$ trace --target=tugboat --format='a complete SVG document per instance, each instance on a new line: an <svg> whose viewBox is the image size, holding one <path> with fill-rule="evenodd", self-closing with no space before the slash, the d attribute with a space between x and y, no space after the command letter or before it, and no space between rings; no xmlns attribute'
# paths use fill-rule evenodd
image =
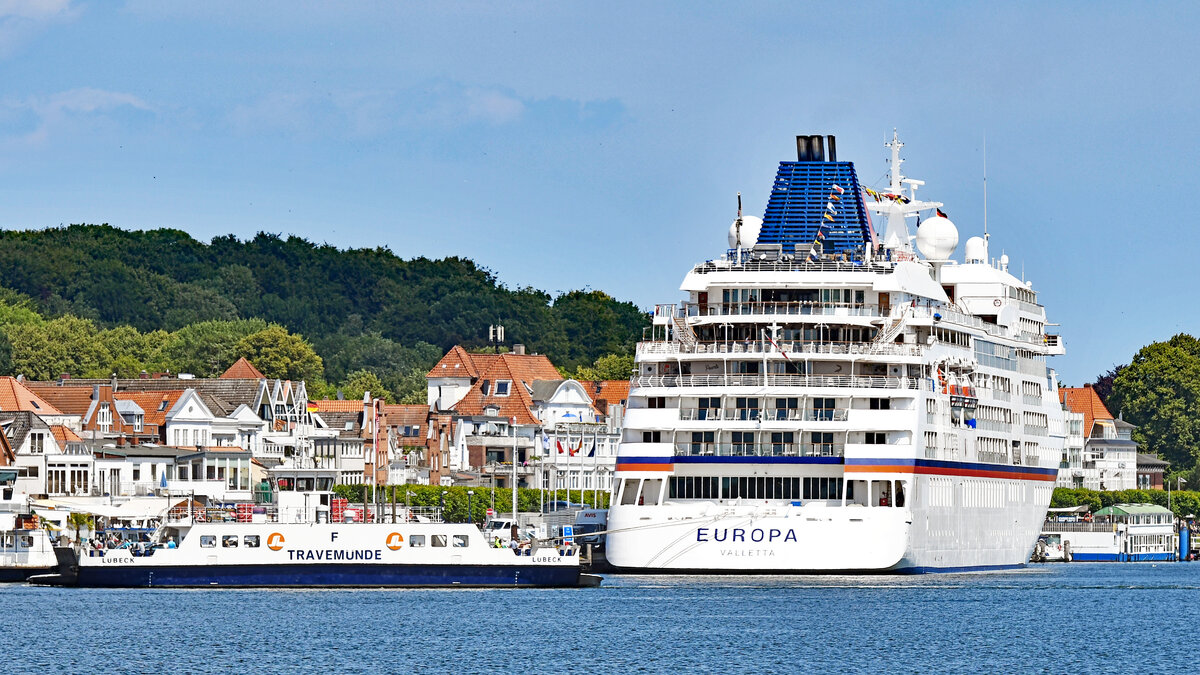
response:
<svg viewBox="0 0 1200 675"><path fill-rule="evenodd" d="M29 581L36 584L93 587L569 587L599 585L600 578L582 573L578 548L531 545L523 549L494 549L474 525L438 522L408 514L393 523L336 523L332 487L335 471L291 468L272 471L272 504L217 517L188 498L171 508L145 550L88 550L72 547L56 547L60 573L32 576Z"/></svg>

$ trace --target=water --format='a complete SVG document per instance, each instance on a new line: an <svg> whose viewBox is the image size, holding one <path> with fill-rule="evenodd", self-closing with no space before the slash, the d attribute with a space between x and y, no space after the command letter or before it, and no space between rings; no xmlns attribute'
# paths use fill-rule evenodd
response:
<svg viewBox="0 0 1200 675"><path fill-rule="evenodd" d="M110 590L42 588L19 585L0 586L0 614L9 626L4 661L10 672L277 672L298 670L336 672L802 672L1096 672L1165 671L1191 663L1190 631L1200 623L1200 564L1132 564L1074 563L1038 566L1017 572L907 577L608 577L601 589L507 590L284 591L280 590Z"/></svg>

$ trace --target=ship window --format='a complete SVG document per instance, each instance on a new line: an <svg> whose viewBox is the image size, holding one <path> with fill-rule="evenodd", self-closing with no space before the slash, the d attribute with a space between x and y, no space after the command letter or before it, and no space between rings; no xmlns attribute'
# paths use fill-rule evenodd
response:
<svg viewBox="0 0 1200 675"><path fill-rule="evenodd" d="M841 499L841 492L842 480L839 478L821 477L805 477L803 480L803 486L802 499Z"/></svg>
<svg viewBox="0 0 1200 675"><path fill-rule="evenodd" d="M886 433L882 432L866 432L865 437L865 444L886 444Z"/></svg>
<svg viewBox="0 0 1200 675"><path fill-rule="evenodd" d="M647 397L647 407L654 409L661 409L666 408L666 401L665 397Z"/></svg>
<svg viewBox="0 0 1200 675"><path fill-rule="evenodd" d="M259 535L245 535L243 539L244 546L248 548L255 548L259 547L260 543L260 539Z"/></svg>
<svg viewBox="0 0 1200 675"><path fill-rule="evenodd" d="M644 431L643 434L643 443L656 443L661 442L661 431Z"/></svg>
<svg viewBox="0 0 1200 675"><path fill-rule="evenodd" d="M743 420L757 420L759 416L759 398L754 398L738 397L735 401L738 419Z"/></svg>
<svg viewBox="0 0 1200 675"><path fill-rule="evenodd" d="M200 537L200 546L203 548L214 548L216 545L216 537L213 535L204 535Z"/></svg>
<svg viewBox="0 0 1200 675"><path fill-rule="evenodd" d="M418 534L414 534L409 536L409 546L412 548L425 547L425 535Z"/></svg>
<svg viewBox="0 0 1200 675"><path fill-rule="evenodd" d="M890 409L890 399L886 398L870 398L870 409L875 410L886 410Z"/></svg>
<svg viewBox="0 0 1200 675"><path fill-rule="evenodd" d="M640 479L629 478L625 480L621 496L621 505L633 505L637 503L639 483L640 485Z"/></svg>
<svg viewBox="0 0 1200 675"><path fill-rule="evenodd" d="M642 494L638 501L639 505L657 505L660 500L662 488L662 479L645 479L642 485Z"/></svg>
<svg viewBox="0 0 1200 675"><path fill-rule="evenodd" d="M224 535L222 538L222 547L227 548L236 548L238 545L238 539L237 535Z"/></svg>
<svg viewBox="0 0 1200 675"><path fill-rule="evenodd" d="M447 536L445 535L436 534L431 536L431 547L447 547Z"/></svg>
<svg viewBox="0 0 1200 675"><path fill-rule="evenodd" d="M463 548L468 547L469 543L468 535L453 535L452 543L453 547L458 548Z"/></svg>

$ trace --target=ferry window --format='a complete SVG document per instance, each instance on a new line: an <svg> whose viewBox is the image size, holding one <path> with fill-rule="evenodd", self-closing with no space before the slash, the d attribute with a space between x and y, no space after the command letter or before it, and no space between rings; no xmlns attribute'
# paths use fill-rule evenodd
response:
<svg viewBox="0 0 1200 675"><path fill-rule="evenodd" d="M260 539L259 535L245 535L243 541L245 547L250 548L255 548L259 547L260 543Z"/></svg>
<svg viewBox="0 0 1200 675"><path fill-rule="evenodd" d="M213 535L205 535L200 537L200 546L203 548L212 548L216 546L216 537Z"/></svg>
<svg viewBox="0 0 1200 675"><path fill-rule="evenodd" d="M425 547L425 535L416 534L409 536L409 546L413 548L421 547Z"/></svg>
<svg viewBox="0 0 1200 675"><path fill-rule="evenodd" d="M468 535L453 535L452 546L458 548L463 548L468 547L469 543Z"/></svg>
<svg viewBox="0 0 1200 675"><path fill-rule="evenodd" d="M660 501L663 479L647 479L643 481L642 490L642 495L639 501L639 505L643 504L648 505L657 505Z"/></svg>
<svg viewBox="0 0 1200 675"><path fill-rule="evenodd" d="M18 538L19 544L21 548L32 548L33 544L33 540L32 536L27 535L23 535Z"/></svg>
<svg viewBox="0 0 1200 675"><path fill-rule="evenodd" d="M237 535L223 535L222 538L222 547L227 548L236 548L238 545L238 539Z"/></svg>
<svg viewBox="0 0 1200 675"><path fill-rule="evenodd" d="M314 479L310 477L297 479L297 491L306 492L312 492L314 489Z"/></svg>
<svg viewBox="0 0 1200 675"><path fill-rule="evenodd" d="M289 478L279 478L278 481L278 491L294 491L294 486L293 479Z"/></svg>
<svg viewBox="0 0 1200 675"><path fill-rule="evenodd" d="M665 397L647 397L647 408L659 409L666 408Z"/></svg>
<svg viewBox="0 0 1200 675"><path fill-rule="evenodd" d="M661 431L643 431L643 443L657 443L661 442Z"/></svg>
<svg viewBox="0 0 1200 675"><path fill-rule="evenodd" d="M865 444L886 444L886 433L882 432L866 432L865 437Z"/></svg>
<svg viewBox="0 0 1200 675"><path fill-rule="evenodd" d="M633 505L637 503L640 479L636 479L625 479L625 481L621 496L621 505Z"/></svg>
<svg viewBox="0 0 1200 675"><path fill-rule="evenodd" d="M431 547L447 547L447 535L431 535Z"/></svg>
<svg viewBox="0 0 1200 675"><path fill-rule="evenodd" d="M890 399L886 398L871 398L869 407L873 410L890 410Z"/></svg>
<svg viewBox="0 0 1200 675"><path fill-rule="evenodd" d="M333 481L333 477L325 477L323 478L317 478L317 491L332 491Z"/></svg>

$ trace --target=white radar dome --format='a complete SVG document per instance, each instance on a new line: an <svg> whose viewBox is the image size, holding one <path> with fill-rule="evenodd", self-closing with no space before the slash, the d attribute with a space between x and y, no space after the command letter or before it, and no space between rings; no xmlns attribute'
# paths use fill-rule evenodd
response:
<svg viewBox="0 0 1200 675"><path fill-rule="evenodd" d="M974 236L968 239L965 244L965 261L968 263L986 263L987 259L987 245L985 241L982 237Z"/></svg>
<svg viewBox="0 0 1200 675"><path fill-rule="evenodd" d="M928 260L948 260L958 244L958 230L949 219L941 216L936 216L923 221L917 231L916 242L919 250Z"/></svg>
<svg viewBox="0 0 1200 675"><path fill-rule="evenodd" d="M728 243L730 248L751 248L756 244L762 225L762 219L754 216L742 216L740 220L741 222L740 227L737 219L730 227L728 234Z"/></svg>

